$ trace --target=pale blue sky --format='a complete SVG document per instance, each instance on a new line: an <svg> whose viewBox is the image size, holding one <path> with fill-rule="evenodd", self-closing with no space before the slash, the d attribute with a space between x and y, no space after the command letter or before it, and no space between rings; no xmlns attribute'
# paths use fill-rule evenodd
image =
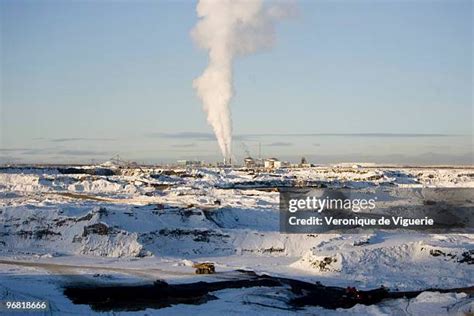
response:
<svg viewBox="0 0 474 316"><path fill-rule="evenodd" d="M263 154L295 160L303 154L315 161L368 161L430 163L473 163L472 53L473 1L365 1L298 1L299 17L278 25L276 46L271 50L240 59L235 64L235 95L232 105L235 138L233 151L237 157L245 155L244 146L255 156L258 142L262 142ZM35 161L54 162L103 160L118 152L125 158L149 162L169 161L178 158L217 159L220 155L216 142L209 137L211 132L191 85L192 80L202 72L207 62L206 54L195 47L188 34L196 22L195 1L45 1L1 0L1 100L0 155L3 161Z"/></svg>

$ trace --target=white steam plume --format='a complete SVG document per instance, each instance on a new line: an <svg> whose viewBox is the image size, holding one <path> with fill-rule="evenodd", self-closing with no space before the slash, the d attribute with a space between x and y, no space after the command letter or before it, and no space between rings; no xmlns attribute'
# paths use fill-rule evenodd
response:
<svg viewBox="0 0 474 316"><path fill-rule="evenodd" d="M294 13L293 6L288 3L264 6L263 0L199 0L197 7L197 14L200 19L195 27L191 32L191 36L200 47L208 51L209 57L209 63L202 75L193 81L193 86L196 90L207 116L208 123L212 126L224 158L231 158L232 136L232 126L231 113L229 105L233 95L232 81L233 71L232 66L235 57L252 53L262 49L269 48L273 45L275 30L274 25L276 21Z"/></svg>

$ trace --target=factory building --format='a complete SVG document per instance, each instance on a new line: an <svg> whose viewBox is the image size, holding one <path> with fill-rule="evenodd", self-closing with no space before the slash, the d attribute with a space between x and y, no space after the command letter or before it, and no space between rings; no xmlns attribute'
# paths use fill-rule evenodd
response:
<svg viewBox="0 0 474 316"><path fill-rule="evenodd" d="M264 167L267 169L273 169L286 168L290 167L290 165L289 163L285 161L281 161L276 158L268 158L264 160Z"/></svg>
<svg viewBox="0 0 474 316"><path fill-rule="evenodd" d="M256 167L256 163L254 159L251 157L247 157L245 158L244 159L244 166L247 168L252 168Z"/></svg>
<svg viewBox="0 0 474 316"><path fill-rule="evenodd" d="M267 169L272 169L276 168L275 165L279 163L279 160L276 158L268 158L264 160L264 167Z"/></svg>

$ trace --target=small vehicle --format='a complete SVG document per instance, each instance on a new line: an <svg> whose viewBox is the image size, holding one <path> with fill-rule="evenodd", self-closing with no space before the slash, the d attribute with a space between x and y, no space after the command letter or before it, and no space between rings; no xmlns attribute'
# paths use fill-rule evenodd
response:
<svg viewBox="0 0 474 316"><path fill-rule="evenodd" d="M215 272L215 267L213 263L197 263L192 266L196 269L195 272L197 274L214 274Z"/></svg>

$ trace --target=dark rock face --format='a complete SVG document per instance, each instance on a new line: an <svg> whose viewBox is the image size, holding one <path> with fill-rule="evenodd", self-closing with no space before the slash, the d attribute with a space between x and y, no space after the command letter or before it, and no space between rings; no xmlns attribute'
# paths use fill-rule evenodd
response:
<svg viewBox="0 0 474 316"><path fill-rule="evenodd" d="M105 168L83 169L85 168L75 168L69 167L71 168L58 168L58 171L63 174L86 174L91 175L106 176L110 176L117 175L117 173L113 170Z"/></svg>
<svg viewBox="0 0 474 316"><path fill-rule="evenodd" d="M57 236L61 236L61 233L50 230L52 229L45 228L44 228L32 231L31 230L25 231L27 230L21 230L16 233L17 235L22 237L24 238L43 239L47 239L50 237Z"/></svg>
<svg viewBox="0 0 474 316"><path fill-rule="evenodd" d="M191 230L177 229L160 229L159 234L163 236L168 236L174 238L179 238L185 236L191 236L195 242L209 242L211 238L226 238L230 237L229 235L220 233L212 230L201 230L195 229Z"/></svg>
<svg viewBox="0 0 474 316"><path fill-rule="evenodd" d="M448 259L455 260L459 263L474 264L474 250L470 250L463 252L459 257L455 254L450 253L446 253L438 249L433 249L429 252L431 256L438 257L447 257Z"/></svg>
<svg viewBox="0 0 474 316"><path fill-rule="evenodd" d="M85 226L84 229L82 236L85 237L89 235L90 234L107 235L109 234L111 230L106 224L102 223L98 223L87 226Z"/></svg>
<svg viewBox="0 0 474 316"><path fill-rule="evenodd" d="M463 257L459 260L457 261L460 263L474 264L474 250L470 250L465 252L464 252L460 255Z"/></svg>

